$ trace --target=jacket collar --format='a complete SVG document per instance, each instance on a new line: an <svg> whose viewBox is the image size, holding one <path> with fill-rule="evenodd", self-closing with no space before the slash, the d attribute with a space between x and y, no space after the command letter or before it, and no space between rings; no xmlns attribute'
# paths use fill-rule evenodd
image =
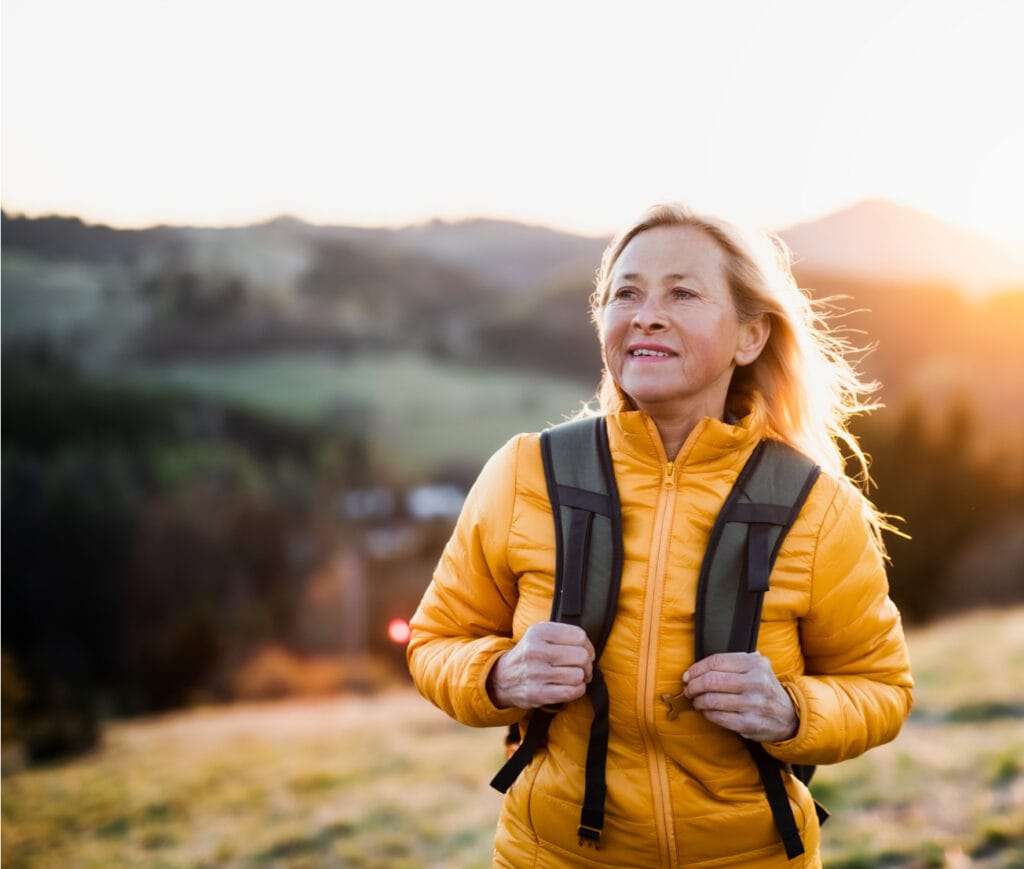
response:
<svg viewBox="0 0 1024 869"><path fill-rule="evenodd" d="M740 419L731 421L706 417L697 424L684 443L675 460L676 465L712 470L741 464L765 434L766 426L760 403L755 401L747 414ZM617 447L643 464L664 468L668 462L657 428L652 418L645 412L631 409L624 400L618 411L608 414L609 430L613 451Z"/></svg>

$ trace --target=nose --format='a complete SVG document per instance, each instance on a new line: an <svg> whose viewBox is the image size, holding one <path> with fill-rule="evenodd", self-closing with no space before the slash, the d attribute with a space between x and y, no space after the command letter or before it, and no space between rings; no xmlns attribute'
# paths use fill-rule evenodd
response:
<svg viewBox="0 0 1024 869"><path fill-rule="evenodd" d="M655 332L667 328L667 322L660 299L655 294L651 294L646 297L636 311L632 323L635 328L645 332Z"/></svg>

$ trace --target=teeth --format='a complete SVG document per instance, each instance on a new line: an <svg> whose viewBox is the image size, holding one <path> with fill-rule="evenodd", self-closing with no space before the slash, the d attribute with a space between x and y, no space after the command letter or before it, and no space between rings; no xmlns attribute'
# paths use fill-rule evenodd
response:
<svg viewBox="0 0 1024 869"><path fill-rule="evenodd" d="M669 357L667 356L671 355L665 352L646 349L639 349L632 351L632 355L637 356Z"/></svg>

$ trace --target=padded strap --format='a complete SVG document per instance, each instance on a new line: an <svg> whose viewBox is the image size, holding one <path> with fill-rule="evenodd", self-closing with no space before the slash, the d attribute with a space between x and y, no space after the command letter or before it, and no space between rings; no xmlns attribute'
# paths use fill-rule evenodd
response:
<svg viewBox="0 0 1024 869"><path fill-rule="evenodd" d="M796 519L820 471L812 461L781 442L766 439L757 446L740 473L714 525L699 578L695 622L697 660L718 652L756 651L764 595L768 590L771 571L785 535ZM760 744L744 740L759 772L775 824L790 859L805 852L785 788L784 765L767 753Z"/></svg>
<svg viewBox="0 0 1024 869"><path fill-rule="evenodd" d="M584 627L599 659L615 618L623 557L620 507L604 417L592 417L565 423L541 433L541 451L555 526L556 571L551 620ZM585 771L585 790L578 832L581 844L598 842L603 828L606 791L605 768L609 737L609 697L606 683L595 659L592 679L587 688L594 714L589 737ZM490 783L498 790L505 793L543 743L555 713L549 709L535 710L523 742Z"/></svg>
<svg viewBox="0 0 1024 869"><path fill-rule="evenodd" d="M559 596L555 603L557 621L575 625L581 625L583 605L583 594L586 575L588 550L594 514L583 510L571 509L564 554L563 577Z"/></svg>
<svg viewBox="0 0 1024 869"><path fill-rule="evenodd" d="M615 617L623 561L622 548L621 511L608 441L606 420L602 417L588 417L557 425L541 434L541 451L555 527L556 559L556 578L551 620L576 624L585 629L599 659ZM578 582L579 588L567 587Z"/></svg>

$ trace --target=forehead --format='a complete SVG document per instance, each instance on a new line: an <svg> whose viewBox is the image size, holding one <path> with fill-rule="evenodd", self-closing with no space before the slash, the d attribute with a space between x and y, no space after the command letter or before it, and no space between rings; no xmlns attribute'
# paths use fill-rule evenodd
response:
<svg viewBox="0 0 1024 869"><path fill-rule="evenodd" d="M707 280L725 280L725 255L715 240L704 230L690 226L659 226L644 231L633 237L622 251L615 264L613 274L620 277L627 274L656 279L667 276L690 275Z"/></svg>

